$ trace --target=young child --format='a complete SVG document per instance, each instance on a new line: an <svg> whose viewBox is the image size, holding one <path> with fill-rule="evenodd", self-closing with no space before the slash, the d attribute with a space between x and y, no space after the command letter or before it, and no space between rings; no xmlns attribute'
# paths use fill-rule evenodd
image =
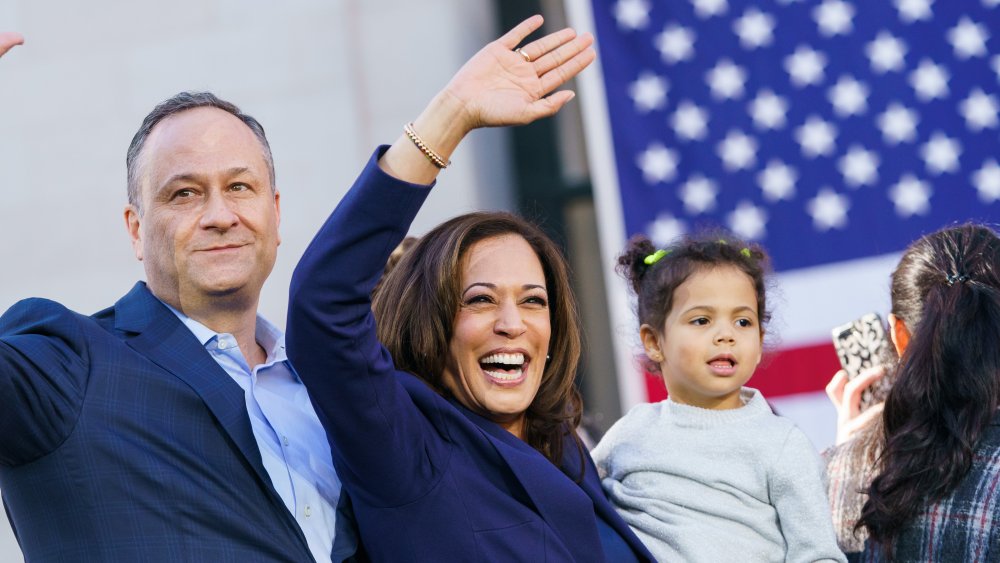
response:
<svg viewBox="0 0 1000 563"><path fill-rule="evenodd" d="M804 434L788 420L774 415L759 392L744 386L760 361L765 323L769 318L765 297L765 254L759 247L716 237L688 239L673 248L657 250L646 237L634 238L619 260L619 270L630 282L638 298L640 334L650 372L661 373L670 397L661 403L637 405L611 428L592 453L609 499L659 561L847 561L837 547L817 454Z"/></svg>

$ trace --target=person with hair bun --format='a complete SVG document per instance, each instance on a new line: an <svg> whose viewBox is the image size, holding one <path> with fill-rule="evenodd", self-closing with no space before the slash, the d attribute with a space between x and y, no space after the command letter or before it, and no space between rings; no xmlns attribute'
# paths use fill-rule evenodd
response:
<svg viewBox="0 0 1000 563"><path fill-rule="evenodd" d="M612 427L592 452L607 497L659 561L845 561L835 541L817 453L804 434L789 420L775 416L759 392L744 386L760 362L765 324L771 317L766 303L765 276L768 259L761 247L724 236L711 234L687 238L671 248L658 249L643 235L632 239L617 264L636 295L641 339L648 371L661 373L669 395L662 403L637 405Z"/></svg>
<svg viewBox="0 0 1000 563"><path fill-rule="evenodd" d="M1000 561L1000 413L1000 239L990 227L967 224L937 231L914 242L906 249L891 279L890 335L901 357L882 414L881 451L857 527L866 529L869 537L860 560L875 561Z"/></svg>

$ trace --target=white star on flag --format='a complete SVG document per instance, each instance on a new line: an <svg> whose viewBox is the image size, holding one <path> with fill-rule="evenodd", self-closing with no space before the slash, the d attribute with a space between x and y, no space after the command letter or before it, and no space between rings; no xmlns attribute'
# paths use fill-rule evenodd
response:
<svg viewBox="0 0 1000 563"><path fill-rule="evenodd" d="M827 37L838 35L845 35L851 32L853 28L852 21L855 13L853 6L841 0L825 0L813 10L813 16L818 26L820 33Z"/></svg>
<svg viewBox="0 0 1000 563"><path fill-rule="evenodd" d="M825 67L827 62L824 54L805 45L800 45L793 54L785 58L784 64L792 82L795 86L802 87L819 84L823 80Z"/></svg>
<svg viewBox="0 0 1000 563"><path fill-rule="evenodd" d="M828 187L820 188L819 193L807 203L807 209L813 220L814 227L820 231L827 231L835 228L839 229L845 227L847 223L847 212L850 206L847 196L838 194Z"/></svg>
<svg viewBox="0 0 1000 563"><path fill-rule="evenodd" d="M693 215L703 213L714 209L718 192L718 188L715 182L699 174L695 174L686 183L681 186L679 195L684 204L685 209L688 213Z"/></svg>
<svg viewBox="0 0 1000 563"><path fill-rule="evenodd" d="M943 98L948 95L949 91L948 84L950 78L948 73L943 66L936 64L928 59L923 59L917 68L910 74L909 79L910 84L914 88L917 98L925 102L938 98Z"/></svg>
<svg viewBox="0 0 1000 563"><path fill-rule="evenodd" d="M916 21L928 20L932 17L931 6L933 0L895 0L895 5L899 13L900 19L905 23L912 23Z"/></svg>
<svg viewBox="0 0 1000 563"><path fill-rule="evenodd" d="M687 233L687 225L682 221L674 217L668 213L664 213L657 216L656 220L648 226L647 231L652 242L659 248L666 248L673 242Z"/></svg>
<svg viewBox="0 0 1000 563"><path fill-rule="evenodd" d="M839 161L839 169L845 180L845 184L851 187L858 187L862 185L874 185L878 178L879 157L875 152L869 151L858 145L853 145Z"/></svg>
<svg viewBox="0 0 1000 563"><path fill-rule="evenodd" d="M786 113L788 109L788 105L787 101L770 90L763 90L749 103L749 111L757 127L761 129L778 129L784 127L786 122Z"/></svg>
<svg viewBox="0 0 1000 563"><path fill-rule="evenodd" d="M988 204L1000 200L1000 166L993 158L983 163L982 167L973 173L972 178L972 183L976 188L981 201Z"/></svg>
<svg viewBox="0 0 1000 563"><path fill-rule="evenodd" d="M656 46L659 51L664 62L671 64L690 59L694 51L695 33L689 29L675 24L666 27L655 39Z"/></svg>
<svg viewBox="0 0 1000 563"><path fill-rule="evenodd" d="M795 137L800 144L803 155L809 158L814 158L821 155L828 156L834 151L837 132L836 128L831 124L814 115L809 117L803 125L796 130Z"/></svg>
<svg viewBox="0 0 1000 563"><path fill-rule="evenodd" d="M798 178L796 171L781 161L775 159L768 162L767 166L757 175L757 180L765 199L771 202L782 200L791 200L795 193L795 183Z"/></svg>
<svg viewBox="0 0 1000 563"><path fill-rule="evenodd" d="M666 102L669 85L666 79L649 72L643 72L636 81L632 82L629 87L629 95L633 99L636 111L643 113L662 108Z"/></svg>
<svg viewBox="0 0 1000 563"><path fill-rule="evenodd" d="M742 45L748 49L758 48L771 44L773 40L773 32L775 24L773 17L753 8L749 8L742 16L734 22L734 31L740 39Z"/></svg>
<svg viewBox="0 0 1000 563"><path fill-rule="evenodd" d="M969 97L964 100L960 103L960 110L966 121L968 128L973 131L979 131L985 128L995 128L998 123L998 103L995 95L988 95L981 89L977 88L970 93Z"/></svg>
<svg viewBox="0 0 1000 563"><path fill-rule="evenodd" d="M900 71L904 65L904 60L907 49L903 42L886 31L881 31L872 42L867 45L866 50L873 71L877 74L884 74L890 71Z"/></svg>
<svg viewBox="0 0 1000 563"><path fill-rule="evenodd" d="M752 166L756 161L757 142L752 138L739 131L730 131L727 135L718 145L717 150L719 156L723 163L724 168L730 171L746 169Z"/></svg>
<svg viewBox="0 0 1000 563"><path fill-rule="evenodd" d="M728 5L726 0L692 0L696 15L704 19L714 16L723 15L728 9Z"/></svg>
<svg viewBox="0 0 1000 563"><path fill-rule="evenodd" d="M644 151L639 155L638 162L638 166L642 170L645 181L650 184L671 180L675 177L677 165L679 160L676 151L671 150L658 143L653 143Z"/></svg>
<svg viewBox="0 0 1000 563"><path fill-rule="evenodd" d="M707 130L708 114L707 112L689 101L685 101L680 103L671 118L671 124L678 138L682 140L700 140L704 138Z"/></svg>
<svg viewBox="0 0 1000 563"><path fill-rule="evenodd" d="M867 100L869 93L868 87L850 76L845 75L841 77L835 85L831 87L828 93L828 97L836 113L841 117L847 117L853 115L859 115L863 113L867 110Z"/></svg>
<svg viewBox="0 0 1000 563"><path fill-rule="evenodd" d="M721 100L738 98L743 96L744 91L744 85L746 78L746 72L740 67L736 65L729 59L722 59L713 68L708 71L706 79L714 97Z"/></svg>
<svg viewBox="0 0 1000 563"><path fill-rule="evenodd" d="M984 56L986 53L986 42L989 37L989 34L985 27L972 21L967 17L963 17L956 26L949 30L948 35L948 40L952 44L956 57L963 60L968 58Z"/></svg>
<svg viewBox="0 0 1000 563"><path fill-rule="evenodd" d="M644 28L649 23L649 16L650 6L647 0L618 0L614 9L614 14L618 24L621 28L631 30L636 30Z"/></svg>
<svg viewBox="0 0 1000 563"><path fill-rule="evenodd" d="M894 102L877 118L878 125L882 132L886 144L894 145L904 142L911 142L915 140L918 118L916 112Z"/></svg>
<svg viewBox="0 0 1000 563"><path fill-rule="evenodd" d="M768 216L766 211L762 208L755 206L750 201L741 201L733 211L727 215L727 222L730 230L739 237L749 240L760 240L764 238L765 234L765 228Z"/></svg>
<svg viewBox="0 0 1000 563"><path fill-rule="evenodd" d="M893 201L897 215L904 218L916 215L926 215L930 209L930 203L931 189L928 183L918 180L915 176L908 174L901 178L899 182L891 187L889 191L889 197Z"/></svg>
<svg viewBox="0 0 1000 563"><path fill-rule="evenodd" d="M946 172L952 173L957 171L961 146L956 140L949 138L941 132L935 132L929 141L920 148L920 153L929 172L935 175L939 175Z"/></svg>

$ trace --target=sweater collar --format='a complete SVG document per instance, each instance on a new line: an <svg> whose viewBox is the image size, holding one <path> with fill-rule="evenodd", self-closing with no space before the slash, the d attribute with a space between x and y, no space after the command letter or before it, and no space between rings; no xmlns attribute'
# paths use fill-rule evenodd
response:
<svg viewBox="0 0 1000 563"><path fill-rule="evenodd" d="M740 398L743 406L734 409L714 410L674 402L668 397L663 403L663 411L665 415L669 415L676 425L695 427L712 427L730 424L766 414L773 414L771 408L758 390L744 386L740 392Z"/></svg>

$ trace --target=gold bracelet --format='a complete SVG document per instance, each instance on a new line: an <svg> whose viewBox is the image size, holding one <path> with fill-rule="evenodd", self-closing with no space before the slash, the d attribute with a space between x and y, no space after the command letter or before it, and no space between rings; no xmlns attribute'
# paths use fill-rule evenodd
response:
<svg viewBox="0 0 1000 563"><path fill-rule="evenodd" d="M451 163L450 159L447 162L434 151L424 143L422 139L414 131L412 123L408 123L404 128L404 132L407 136L415 145L430 161L433 165L440 169L447 168Z"/></svg>

